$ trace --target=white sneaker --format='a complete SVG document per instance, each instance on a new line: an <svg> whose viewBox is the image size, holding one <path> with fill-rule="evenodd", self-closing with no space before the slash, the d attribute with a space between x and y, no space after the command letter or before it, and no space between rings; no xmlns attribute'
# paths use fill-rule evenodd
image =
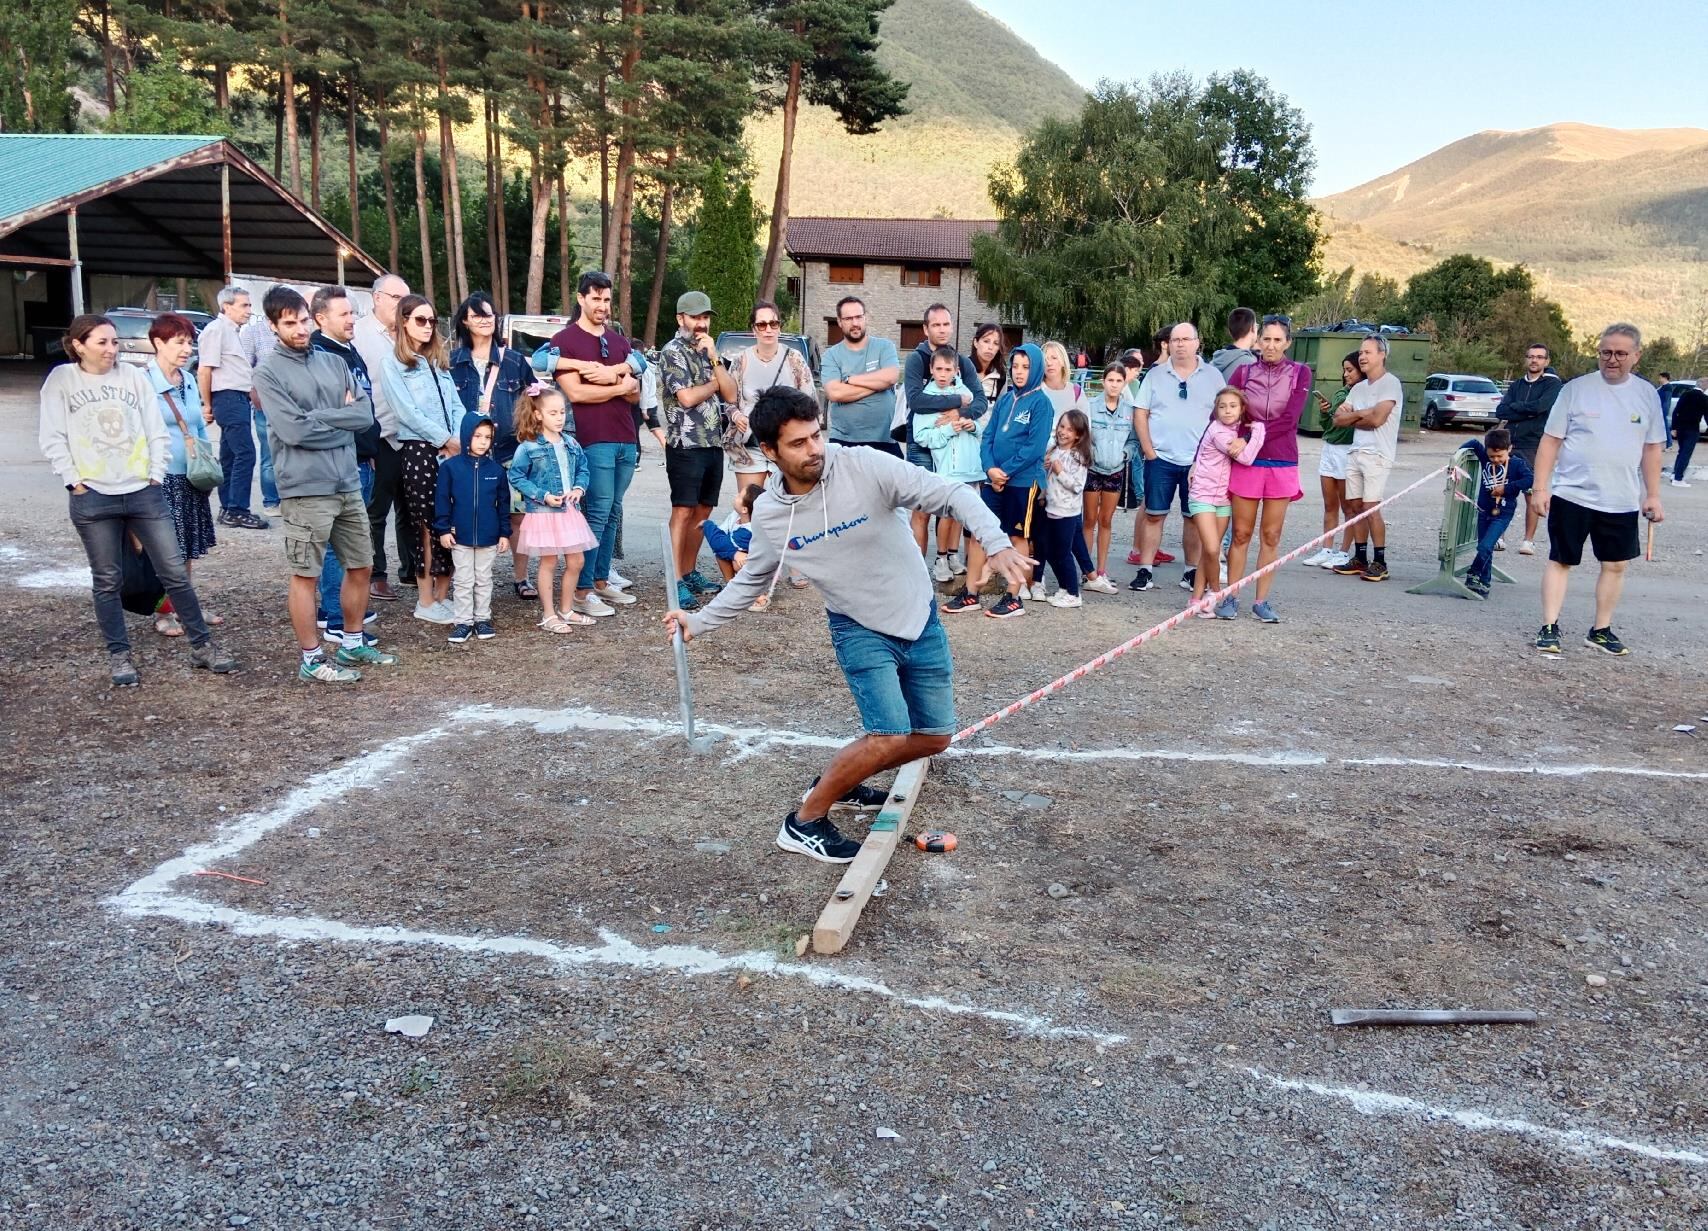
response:
<svg viewBox="0 0 1708 1231"><path fill-rule="evenodd" d="M1332 549L1325 547L1320 549L1315 553L1303 559L1299 563L1304 566L1321 567L1328 556L1334 554Z"/></svg>
<svg viewBox="0 0 1708 1231"><path fill-rule="evenodd" d="M1496 551L1506 551L1507 547L1503 538L1498 538L1495 548Z"/></svg>
<svg viewBox="0 0 1708 1231"><path fill-rule="evenodd" d="M631 594L612 586L608 586L607 588L595 591L600 599L608 605L632 605L637 603L638 599Z"/></svg>
<svg viewBox="0 0 1708 1231"><path fill-rule="evenodd" d="M449 625L454 623L454 610L448 602L440 602L424 606L417 605L413 613L415 618L429 623L441 625Z"/></svg>
<svg viewBox="0 0 1708 1231"><path fill-rule="evenodd" d="M1529 556L1534 555L1536 548L1533 540L1526 539L1521 542L1518 554Z"/></svg>
<svg viewBox="0 0 1708 1231"><path fill-rule="evenodd" d="M1083 603L1081 596L1069 594L1064 590L1059 590L1046 600L1049 605L1059 608L1080 608Z"/></svg>
<svg viewBox="0 0 1708 1231"><path fill-rule="evenodd" d="M1681 488L1688 488L1692 486L1691 482L1674 478L1669 480L1671 486Z"/></svg>
<svg viewBox="0 0 1708 1231"><path fill-rule="evenodd" d="M1049 597L1049 593L1046 587L1046 583L1040 581L1033 584L1030 588L1029 595L1023 594L1023 598L1028 597L1036 601L1048 601Z"/></svg>
<svg viewBox="0 0 1708 1231"><path fill-rule="evenodd" d="M952 580L954 574L951 569L947 556L943 554L937 554L932 570L932 576L937 583L946 583Z"/></svg>
<svg viewBox="0 0 1708 1231"><path fill-rule="evenodd" d="M596 593L590 593L586 598L574 600L573 610L589 616L602 617L614 616L615 608L609 605Z"/></svg>
<svg viewBox="0 0 1708 1231"><path fill-rule="evenodd" d="M1081 591L1090 591L1105 594L1118 594L1118 588L1106 575L1100 574L1082 582Z"/></svg>
<svg viewBox="0 0 1708 1231"><path fill-rule="evenodd" d="M951 573L956 576L960 576L966 574L967 570L967 566L963 555L957 553L951 555L950 562Z"/></svg>
<svg viewBox="0 0 1708 1231"><path fill-rule="evenodd" d="M625 591L631 588L633 582L619 573L614 566L610 569L607 581L610 589L621 591Z"/></svg>
<svg viewBox="0 0 1708 1231"><path fill-rule="evenodd" d="M1350 554L1337 549L1329 553L1328 557L1323 560L1319 567L1326 569L1334 569L1348 562L1351 558Z"/></svg>

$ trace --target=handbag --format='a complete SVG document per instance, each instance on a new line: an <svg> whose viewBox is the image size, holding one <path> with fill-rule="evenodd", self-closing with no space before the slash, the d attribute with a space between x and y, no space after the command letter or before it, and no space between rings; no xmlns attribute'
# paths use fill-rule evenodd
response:
<svg viewBox="0 0 1708 1231"><path fill-rule="evenodd" d="M186 479L197 490L204 493L217 489L224 481L223 470L215 447L210 441L192 434L170 391L162 390L162 394L173 413L183 436L186 464Z"/></svg>
<svg viewBox="0 0 1708 1231"><path fill-rule="evenodd" d="M135 535L126 533L121 550L121 575L120 596L122 608L134 614L147 616L155 613L165 593L152 561L146 553Z"/></svg>

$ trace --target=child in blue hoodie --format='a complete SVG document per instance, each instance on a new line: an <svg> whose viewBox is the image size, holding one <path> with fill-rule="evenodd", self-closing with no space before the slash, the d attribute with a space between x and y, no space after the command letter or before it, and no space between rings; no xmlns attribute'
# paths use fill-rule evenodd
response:
<svg viewBox="0 0 1708 1231"><path fill-rule="evenodd" d="M1488 431L1483 440L1470 442L1462 447L1477 456L1481 466L1478 496L1478 525L1477 552L1466 575L1466 586L1481 597L1488 597L1492 570L1492 556L1499 541L1514 518L1519 494L1529 492L1533 485L1533 473L1524 458L1513 451L1510 431L1503 427Z"/></svg>
<svg viewBox="0 0 1708 1231"><path fill-rule="evenodd" d="M454 625L448 639L453 644L465 643L472 634L484 641L497 635L491 621L492 574L495 557L509 548L511 496L504 468L492 454L496 431L493 420L472 411L463 416L460 427L461 452L440 462L437 478L434 530L440 545L452 553Z"/></svg>
<svg viewBox="0 0 1708 1231"><path fill-rule="evenodd" d="M1034 517L1041 517L1039 490L1044 480L1043 460L1051 445L1054 425L1053 405L1042 389L1044 366L1041 350L1029 342L1015 348L1010 359L1009 385L990 414L980 444L980 461L987 481L982 493L986 506L997 516L1016 551L1029 557ZM984 561L975 564L969 548L968 587L941 606L944 612L953 613L979 609L976 574ZM984 614L1002 620L1025 614L1016 583L1009 581L1007 592Z"/></svg>

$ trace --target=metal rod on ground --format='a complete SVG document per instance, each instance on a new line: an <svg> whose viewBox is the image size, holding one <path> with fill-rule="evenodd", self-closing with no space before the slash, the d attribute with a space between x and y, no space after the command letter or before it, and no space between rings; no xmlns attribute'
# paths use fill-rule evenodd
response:
<svg viewBox="0 0 1708 1231"><path fill-rule="evenodd" d="M678 685L679 706L686 738L692 748L695 741L692 689L684 640L679 629L672 633L672 646ZM661 525L661 533L665 580L667 585L667 601L675 604L678 581L674 557L674 546L668 522Z"/></svg>
<svg viewBox="0 0 1708 1231"><path fill-rule="evenodd" d="M1537 1013L1527 1010L1492 1011L1484 1010L1377 1010L1331 1009L1331 1024L1338 1026L1386 1026L1488 1024L1534 1024L1537 1020Z"/></svg>

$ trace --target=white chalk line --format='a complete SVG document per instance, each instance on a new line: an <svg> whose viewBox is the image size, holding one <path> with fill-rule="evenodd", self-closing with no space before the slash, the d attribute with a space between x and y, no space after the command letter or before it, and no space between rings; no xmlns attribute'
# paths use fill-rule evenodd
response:
<svg viewBox="0 0 1708 1231"><path fill-rule="evenodd" d="M1556 1129L1515 1118L1494 1116L1478 1111L1435 1106L1412 1098L1380 1091L1351 1088L1277 1076L1251 1066L1243 1071L1274 1088L1300 1093L1305 1093L1344 1102L1363 1115L1400 1117L1450 1123L1473 1132L1496 1132L1529 1137L1580 1154L1627 1152L1652 1160L1683 1163L1695 1166L1708 1165L1708 1156L1691 1150L1668 1148L1583 1130Z"/></svg>
<svg viewBox="0 0 1708 1231"><path fill-rule="evenodd" d="M378 784L412 753L447 737L458 727L483 723L531 723L543 731L604 730L662 734L674 730L674 723L599 714L589 710L500 710L472 707L451 713L445 724L388 742L333 769L312 776L275 805L220 824L211 840L192 846L106 900L106 904L131 917L164 917L191 924L223 924L239 935L268 936L291 941L327 941L356 944L415 944L475 953L532 956L561 967L611 966L694 976L736 971L802 980L814 986L883 997L912 1008L986 1020L1042 1038L1080 1040L1111 1047L1128 1041L1123 1034L1053 1024L1048 1017L896 991L881 981L827 967L782 961L773 953L757 950L728 955L688 944L642 948L614 932L601 929L599 947L571 946L518 936L483 937L388 926L361 926L319 917L266 915L234 909L175 892L171 887L182 878L237 855L271 833L354 790ZM845 741L770 732L760 728L729 728L726 733L739 740L836 746Z"/></svg>

